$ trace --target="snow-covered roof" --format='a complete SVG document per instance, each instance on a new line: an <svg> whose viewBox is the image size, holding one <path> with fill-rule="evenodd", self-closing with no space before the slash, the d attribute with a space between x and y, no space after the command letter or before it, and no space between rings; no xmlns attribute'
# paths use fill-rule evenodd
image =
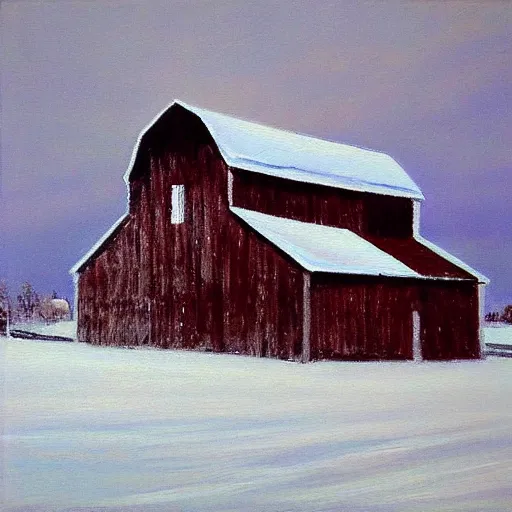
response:
<svg viewBox="0 0 512 512"><path fill-rule="evenodd" d="M208 129L215 141L223 158L229 166L245 170L297 181L323 185L352 190L419 199L423 199L423 195L418 187L399 164L387 154L344 144L333 142L270 127L206 110L176 100L154 118L154 119L140 134L132 155L130 165L124 177L127 183L134 164L142 137L168 109L175 105L179 105L198 116Z"/></svg>
<svg viewBox="0 0 512 512"><path fill-rule="evenodd" d="M79 261L69 270L70 274L74 274L80 271L81 269L88 261L91 258L97 253L113 234L121 225L130 214L126 211L103 235Z"/></svg>
<svg viewBox="0 0 512 512"><path fill-rule="evenodd" d="M349 230L298 221L269 215L236 207L230 207L232 211L239 217L307 270L311 272L320 272L403 277L422 277L420 275L394 257L388 254Z"/></svg>

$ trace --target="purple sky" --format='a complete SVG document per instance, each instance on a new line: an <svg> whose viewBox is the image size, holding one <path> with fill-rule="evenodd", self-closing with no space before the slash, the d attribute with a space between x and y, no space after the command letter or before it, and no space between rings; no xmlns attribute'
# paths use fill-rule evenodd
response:
<svg viewBox="0 0 512 512"><path fill-rule="evenodd" d="M3 1L1 5L2 98L0 272L14 289L27 279L42 293L57 292L72 299L72 281L67 271L125 210L126 190L122 178L138 133L173 98L279 127L385 151L399 161L427 196L422 208L422 233L492 279L488 291L487 310L512 301L512 3L507 1L437 1L383 2L205 1Z"/></svg>

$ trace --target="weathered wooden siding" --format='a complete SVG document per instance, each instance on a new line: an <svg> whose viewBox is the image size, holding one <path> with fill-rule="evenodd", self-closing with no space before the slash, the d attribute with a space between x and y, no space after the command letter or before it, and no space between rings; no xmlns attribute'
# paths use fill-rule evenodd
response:
<svg viewBox="0 0 512 512"><path fill-rule="evenodd" d="M233 205L268 214L303 221L349 229L362 236L368 235L402 237L412 236L413 206L410 199L344 190L335 188L288 180L241 170L233 169Z"/></svg>
<svg viewBox="0 0 512 512"><path fill-rule="evenodd" d="M225 330L224 334L227 350L259 356L278 357L284 359L300 359L302 352L302 322L303 306L302 301L303 271L235 216L231 216L229 223L229 234L238 246L235 250L228 245L224 261L225 283Z"/></svg>
<svg viewBox="0 0 512 512"><path fill-rule="evenodd" d="M472 279L471 275L443 258L417 241L412 237L413 219L413 203L410 199L344 190L317 185L307 184L235 169L232 169L233 177L233 204L239 207L262 212L271 215L290 218L297 220L349 229L398 259L420 274L435 277L449 277Z"/></svg>
<svg viewBox="0 0 512 512"><path fill-rule="evenodd" d="M423 351L425 359L439 360L448 359L480 358L478 286L478 284L470 282L455 282L437 282L422 286L419 291L421 323L421 337L423 341Z"/></svg>
<svg viewBox="0 0 512 512"><path fill-rule="evenodd" d="M446 278L468 279L476 282L476 278L464 270L443 258L413 238L404 238L365 236L366 239L380 249L394 257L421 275Z"/></svg>
<svg viewBox="0 0 512 512"><path fill-rule="evenodd" d="M451 277L469 277L411 239L413 206L410 200L341 190L289 181L227 168L207 130L197 118L180 107L172 107L142 139L130 183L130 215L80 273L79 281L78 340L99 344L128 345L153 345L165 348L205 349L263 356L299 359L302 353L305 291L303 270L229 211L228 196L228 171L233 173L233 202L237 206L304 221L349 228L418 270ZM433 359L479 357L477 281L432 281L312 274L310 292L310 350L312 358L379 359L412 358L412 311L419 310L424 358ZM185 223L170 223L172 185L185 186Z"/></svg>
<svg viewBox="0 0 512 512"><path fill-rule="evenodd" d="M413 335L412 312L419 311L423 354L424 359L479 358L477 285L471 282L414 280L356 276L338 276L314 274L311 287L311 358L370 360L387 359L412 359L412 339Z"/></svg>
<svg viewBox="0 0 512 512"><path fill-rule="evenodd" d="M142 142L130 188L130 216L126 223L82 273L79 283L79 339L89 342L122 345L150 344L168 348L209 349L288 358L298 356L295 341L301 336L297 319L301 305L301 295L295 291L302 288L301 273L294 265L240 223L229 211L227 192L227 169L208 133L196 118L177 107L177 112L160 121ZM172 185L185 185L185 223L172 225L170 218Z"/></svg>

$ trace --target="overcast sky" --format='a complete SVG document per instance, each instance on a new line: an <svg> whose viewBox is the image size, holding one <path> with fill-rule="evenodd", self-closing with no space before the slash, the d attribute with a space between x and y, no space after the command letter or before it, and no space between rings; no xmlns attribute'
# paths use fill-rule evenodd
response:
<svg viewBox="0 0 512 512"><path fill-rule="evenodd" d="M490 277L487 310L512 301L512 1L379 1L374 2L274 1L12 1L1 2L1 164L1 220L0 274L14 288L27 279L42 293L57 292L72 299L72 281L67 271L126 209L126 189L122 178L140 129L175 98L210 109L309 134L384 151L399 161L425 194L421 226L423 234Z"/></svg>

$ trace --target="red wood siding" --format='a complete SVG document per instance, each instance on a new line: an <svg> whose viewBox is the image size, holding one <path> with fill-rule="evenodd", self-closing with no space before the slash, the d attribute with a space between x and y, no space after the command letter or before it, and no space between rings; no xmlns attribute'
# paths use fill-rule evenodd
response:
<svg viewBox="0 0 512 512"><path fill-rule="evenodd" d="M275 216L291 218L297 220L349 229L398 259L422 275L434 277L450 277L476 280L471 275L438 255L412 238L412 228L413 204L409 199L343 190L291 181L241 170L233 171L233 205Z"/></svg>
<svg viewBox="0 0 512 512"><path fill-rule="evenodd" d="M259 174L247 171L233 169L233 204L239 207L257 211L271 215L290 218L296 220L349 229L360 235L405 237L412 236L413 208L411 199L357 192L298 182Z"/></svg>
<svg viewBox="0 0 512 512"><path fill-rule="evenodd" d="M476 283L438 282L422 286L419 290L421 325L421 335L425 358L434 360L474 358L480 357L478 288Z"/></svg>
<svg viewBox="0 0 512 512"><path fill-rule="evenodd" d="M479 358L478 317L478 293L476 284L470 282L424 281L405 279L372 278L361 276L336 276L321 274L313 274L311 290L311 352L313 358L369 360L388 359L412 359L412 314L414 310L419 311L423 352L424 359Z"/></svg>
<svg viewBox="0 0 512 512"><path fill-rule="evenodd" d="M265 240L249 228L241 221L232 216L229 223L229 232L232 239L240 244L238 249L227 246L224 260L225 284L225 334L226 350L259 356L278 357L284 359L299 359L302 353L302 302L303 272L299 267L277 251Z"/></svg>
<svg viewBox="0 0 512 512"><path fill-rule="evenodd" d="M148 344L168 348L204 349L272 357L300 359L302 352L304 316L304 271L229 211L228 198L228 170L209 134L198 118L179 107L173 107L143 136L130 183L130 215L83 269L79 277L78 340L99 344L128 345ZM479 357L477 281L435 281L313 274L311 278L311 353L313 358L396 359L412 357L412 310L419 310L425 359ZM412 227L412 202L407 199L352 192L273 178L234 169L233 204L274 215L352 229L418 271L438 272L455 277L468 277L463 271L455 271L449 263L431 254L410 238ZM185 186L185 223L171 224L171 185Z"/></svg>
<svg viewBox="0 0 512 512"><path fill-rule="evenodd" d="M123 345L138 345L147 343L167 348L199 348L287 358L299 356L296 341L301 335L301 322L297 321L302 305L302 275L298 267L277 252L239 222L229 211L227 200L227 168L201 123L178 109L175 115L165 120L165 132L172 135L168 144L162 143L160 124L155 126L154 137L143 141L135 179L130 185L131 195L129 220L106 245L102 253L91 261L80 277L79 288L79 339L96 343ZM185 186L185 223L175 224L170 223L171 187L177 184ZM145 161L149 167L145 172L142 168Z"/></svg>
<svg viewBox="0 0 512 512"><path fill-rule="evenodd" d="M393 256L415 271L425 276L449 278L468 279L475 282L478 280L467 272L443 258L413 238L390 238L371 236L364 236L367 240L385 252Z"/></svg>

